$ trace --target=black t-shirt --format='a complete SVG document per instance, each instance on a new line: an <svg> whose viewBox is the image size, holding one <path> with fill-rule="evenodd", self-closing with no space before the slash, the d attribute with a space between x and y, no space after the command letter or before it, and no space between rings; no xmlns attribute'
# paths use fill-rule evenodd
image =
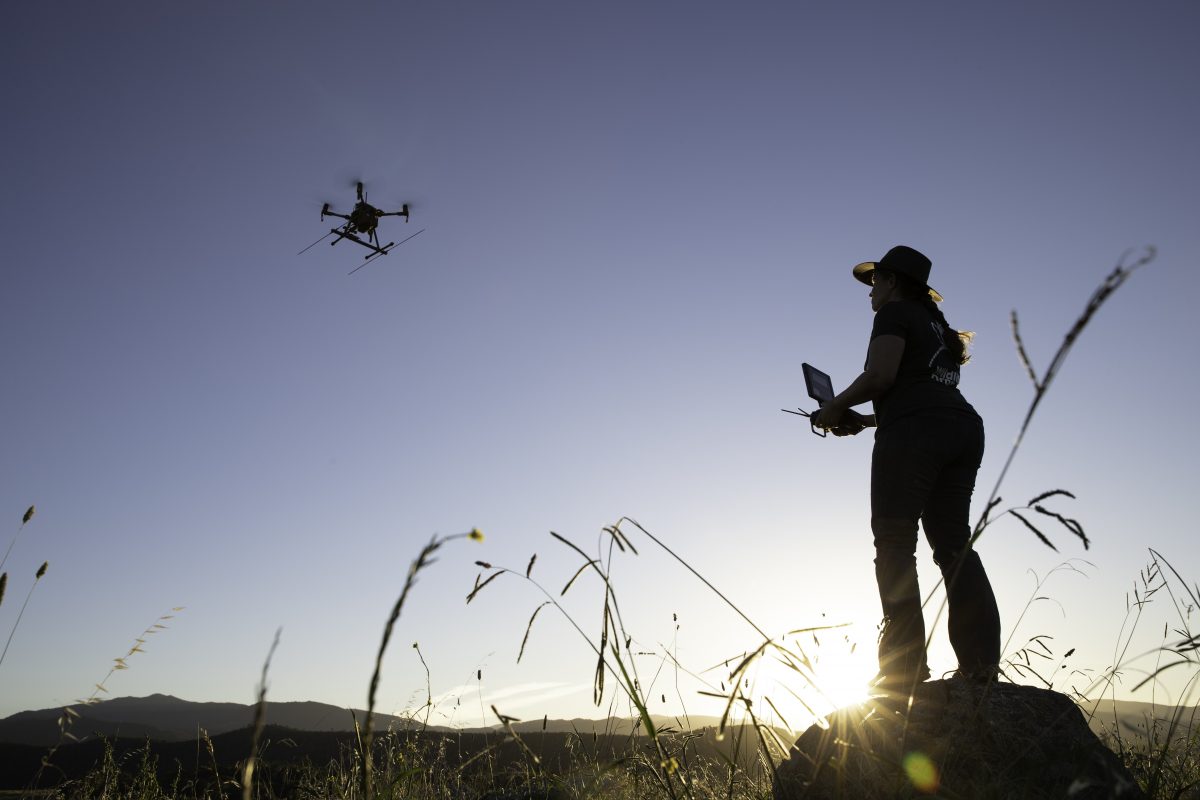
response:
<svg viewBox="0 0 1200 800"><path fill-rule="evenodd" d="M978 416L957 388L960 376L959 364L943 340L944 328L932 318L921 302L908 300L897 300L884 305L875 315L871 340L882 335L895 335L905 339L905 347L895 381L888 391L873 402L879 428L904 416L927 409L944 409Z"/></svg>

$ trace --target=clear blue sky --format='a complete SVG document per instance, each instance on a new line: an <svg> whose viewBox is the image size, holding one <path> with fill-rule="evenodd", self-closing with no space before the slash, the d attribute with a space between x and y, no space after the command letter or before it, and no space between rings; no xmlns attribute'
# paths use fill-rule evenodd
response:
<svg viewBox="0 0 1200 800"><path fill-rule="evenodd" d="M1033 360L1043 366L1097 284L1127 249L1156 244L1161 256L1100 311L1044 404L1002 495L1013 502L1059 486L1078 494L1057 507L1086 524L1093 549L1054 529L1056 555L1011 519L995 525L980 544L1015 650L1037 633L1073 666L1101 670L1111 664L1130 592L1152 546L1197 580L1193 332L1200 162L1194 3L812 4L621 3L149 4L22 4L8 9L0 50L4 251L0 370L6 379L0 471L0 546L6 546L28 504L39 508L11 555L0 632L6 638L40 562L50 561L0 669L0 715L84 697L145 626L175 605L187 608L109 683L111 693L250 702L274 629L284 627L270 678L271 697L362 706L383 623L417 551L432 536L481 528L485 543L455 542L420 579L386 660L379 708L397 713L425 698L425 673L410 644L420 642L435 694L451 697L433 721L491 722L488 702L517 717L591 715L591 650L551 608L541 613L520 666L514 661L538 591L507 575L466 606L478 559L522 570L536 551L535 575L557 592L579 560L547 535L553 529L593 551L601 528L628 514L663 539L771 633L826 622L852 622L853 658L825 639L824 660L838 674L869 672L877 609L866 503L870 439L818 440L779 407L806 405L799 363L811 360L843 384L861 367L871 320L866 290L849 269L902 241L928 253L950 323L978 332L962 389L986 419L989 445L979 492L990 490L1032 393L1008 336L1008 312L1019 309ZM648 685L667 645L694 671L758 645L756 634L666 555L638 539L641 556L619 558L613 575L627 626L644 652L638 667ZM357 177L380 206L412 202L412 222L386 221L385 238L428 230L386 258L348 277L362 257L349 243L295 253L322 234L320 203L347 206ZM600 620L598 581L583 578L565 599L593 639ZM1037 576L1080 556L1087 576L1059 573L1015 631ZM1144 612L1149 648L1175 611L1161 601ZM933 652L934 672L955 667L942 633ZM687 710L712 711L681 677ZM672 669L663 670L653 696L674 690ZM937 574L922 544L923 585ZM670 696L652 710L675 714L681 701Z"/></svg>

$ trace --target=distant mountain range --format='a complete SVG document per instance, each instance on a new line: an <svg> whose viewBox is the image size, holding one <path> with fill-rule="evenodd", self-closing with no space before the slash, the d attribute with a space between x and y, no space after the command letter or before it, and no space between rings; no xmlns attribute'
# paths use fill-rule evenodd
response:
<svg viewBox="0 0 1200 800"><path fill-rule="evenodd" d="M97 737L114 737L165 742L194 741L202 730L213 737L253 726L255 706L248 704L186 701L169 695L157 694L146 697L121 697L86 706L73 706L78 715L69 728L73 738L82 741ZM266 723L281 728L311 732L350 733L365 720L365 712L312 701L308 702L267 702ZM1091 721L1094 731L1111 733L1116 727L1125 736L1144 734L1149 719L1169 720L1175 708L1136 702L1101 700ZM63 742L58 722L62 708L22 711L0 720L0 742L47 747ZM638 723L629 717L604 719L545 719L513 723L518 732L577 733L587 735L628 736ZM382 714L375 715L375 730L424 730L445 733L481 733L493 731L499 726L465 729L422 725L420 719ZM717 717L692 716L685 720L669 717L653 717L656 727L690 731L717 726ZM1198 728L1200 708L1185 708L1180 712L1181 732ZM1087 704L1084 713L1092 711L1094 704Z"/></svg>
<svg viewBox="0 0 1200 800"><path fill-rule="evenodd" d="M187 701L169 695L155 694L145 697L121 697L90 705L77 705L72 707L79 715L70 726L71 734L80 741L97 736L148 739L160 741L187 741L196 739L201 729L213 736L253 726L255 706L251 704ZM366 713L317 702L268 702L266 714L270 724L298 730L332 732L353 732L355 716L362 725ZM19 712L0 721L0 742L50 746L61 741L58 721L63 712L62 707ZM404 718L386 715L376 715L376 729L416 727L420 724Z"/></svg>
<svg viewBox="0 0 1200 800"><path fill-rule="evenodd" d="M1099 734L1110 734L1117 732L1125 739L1145 737L1153 722L1157 721L1160 736L1164 734L1174 724L1174 736L1188 736L1190 732L1200 729L1200 707L1180 707L1132 701L1118 701L1103 699L1079 704L1092 729Z"/></svg>
<svg viewBox="0 0 1200 800"><path fill-rule="evenodd" d="M71 724L70 731L75 740L83 741L97 737L115 737L166 742L194 741L202 729L211 737L253 726L255 708L253 704L187 701L169 695L155 694L145 697L121 697L86 706L72 706L78 716ZM300 731L346 733L354 731L355 719L361 727L366 712L317 702L268 702L266 706L266 720L269 725ZM62 707L20 712L0 720L0 742L49 747L63 741L58 722L63 713ZM635 719L605 719L539 720L514 723L514 728L521 732L534 732L627 735L634 731ZM374 725L376 730L411 730L423 728L431 732L458 733L494 731L497 727L465 729L423 725L420 719L376 713ZM654 717L655 726L662 727L698 729L717 725L717 717L692 717L685 721L666 717Z"/></svg>

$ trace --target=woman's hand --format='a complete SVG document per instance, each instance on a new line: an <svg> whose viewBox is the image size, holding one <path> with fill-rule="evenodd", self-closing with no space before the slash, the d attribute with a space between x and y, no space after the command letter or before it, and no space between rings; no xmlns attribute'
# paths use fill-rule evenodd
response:
<svg viewBox="0 0 1200 800"><path fill-rule="evenodd" d="M830 429L836 428L844 415L846 411L846 407L840 403L835 398L822 406L811 419L812 425L819 428Z"/></svg>
<svg viewBox="0 0 1200 800"><path fill-rule="evenodd" d="M873 424L873 417L869 419L860 415L849 413L846 406L835 399L816 411L811 419L813 426L830 430L837 436L850 436L858 434L869 424Z"/></svg>

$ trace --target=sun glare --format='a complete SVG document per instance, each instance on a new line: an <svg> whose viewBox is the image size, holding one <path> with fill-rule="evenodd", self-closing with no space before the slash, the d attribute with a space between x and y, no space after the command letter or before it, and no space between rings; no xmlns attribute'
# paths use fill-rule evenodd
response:
<svg viewBox="0 0 1200 800"><path fill-rule="evenodd" d="M808 680L779 656L762 657L751 671L751 684L749 688L757 715L764 721L782 725L796 730L805 728L814 721L814 715L821 716L835 709L864 702L867 697L867 684L876 672L874 646L857 646L862 639L862 625L817 632L815 641L811 634L804 634L795 642L789 636L783 645L794 653L801 647L812 665L812 681ZM873 643L873 635L867 635L867 640Z"/></svg>

